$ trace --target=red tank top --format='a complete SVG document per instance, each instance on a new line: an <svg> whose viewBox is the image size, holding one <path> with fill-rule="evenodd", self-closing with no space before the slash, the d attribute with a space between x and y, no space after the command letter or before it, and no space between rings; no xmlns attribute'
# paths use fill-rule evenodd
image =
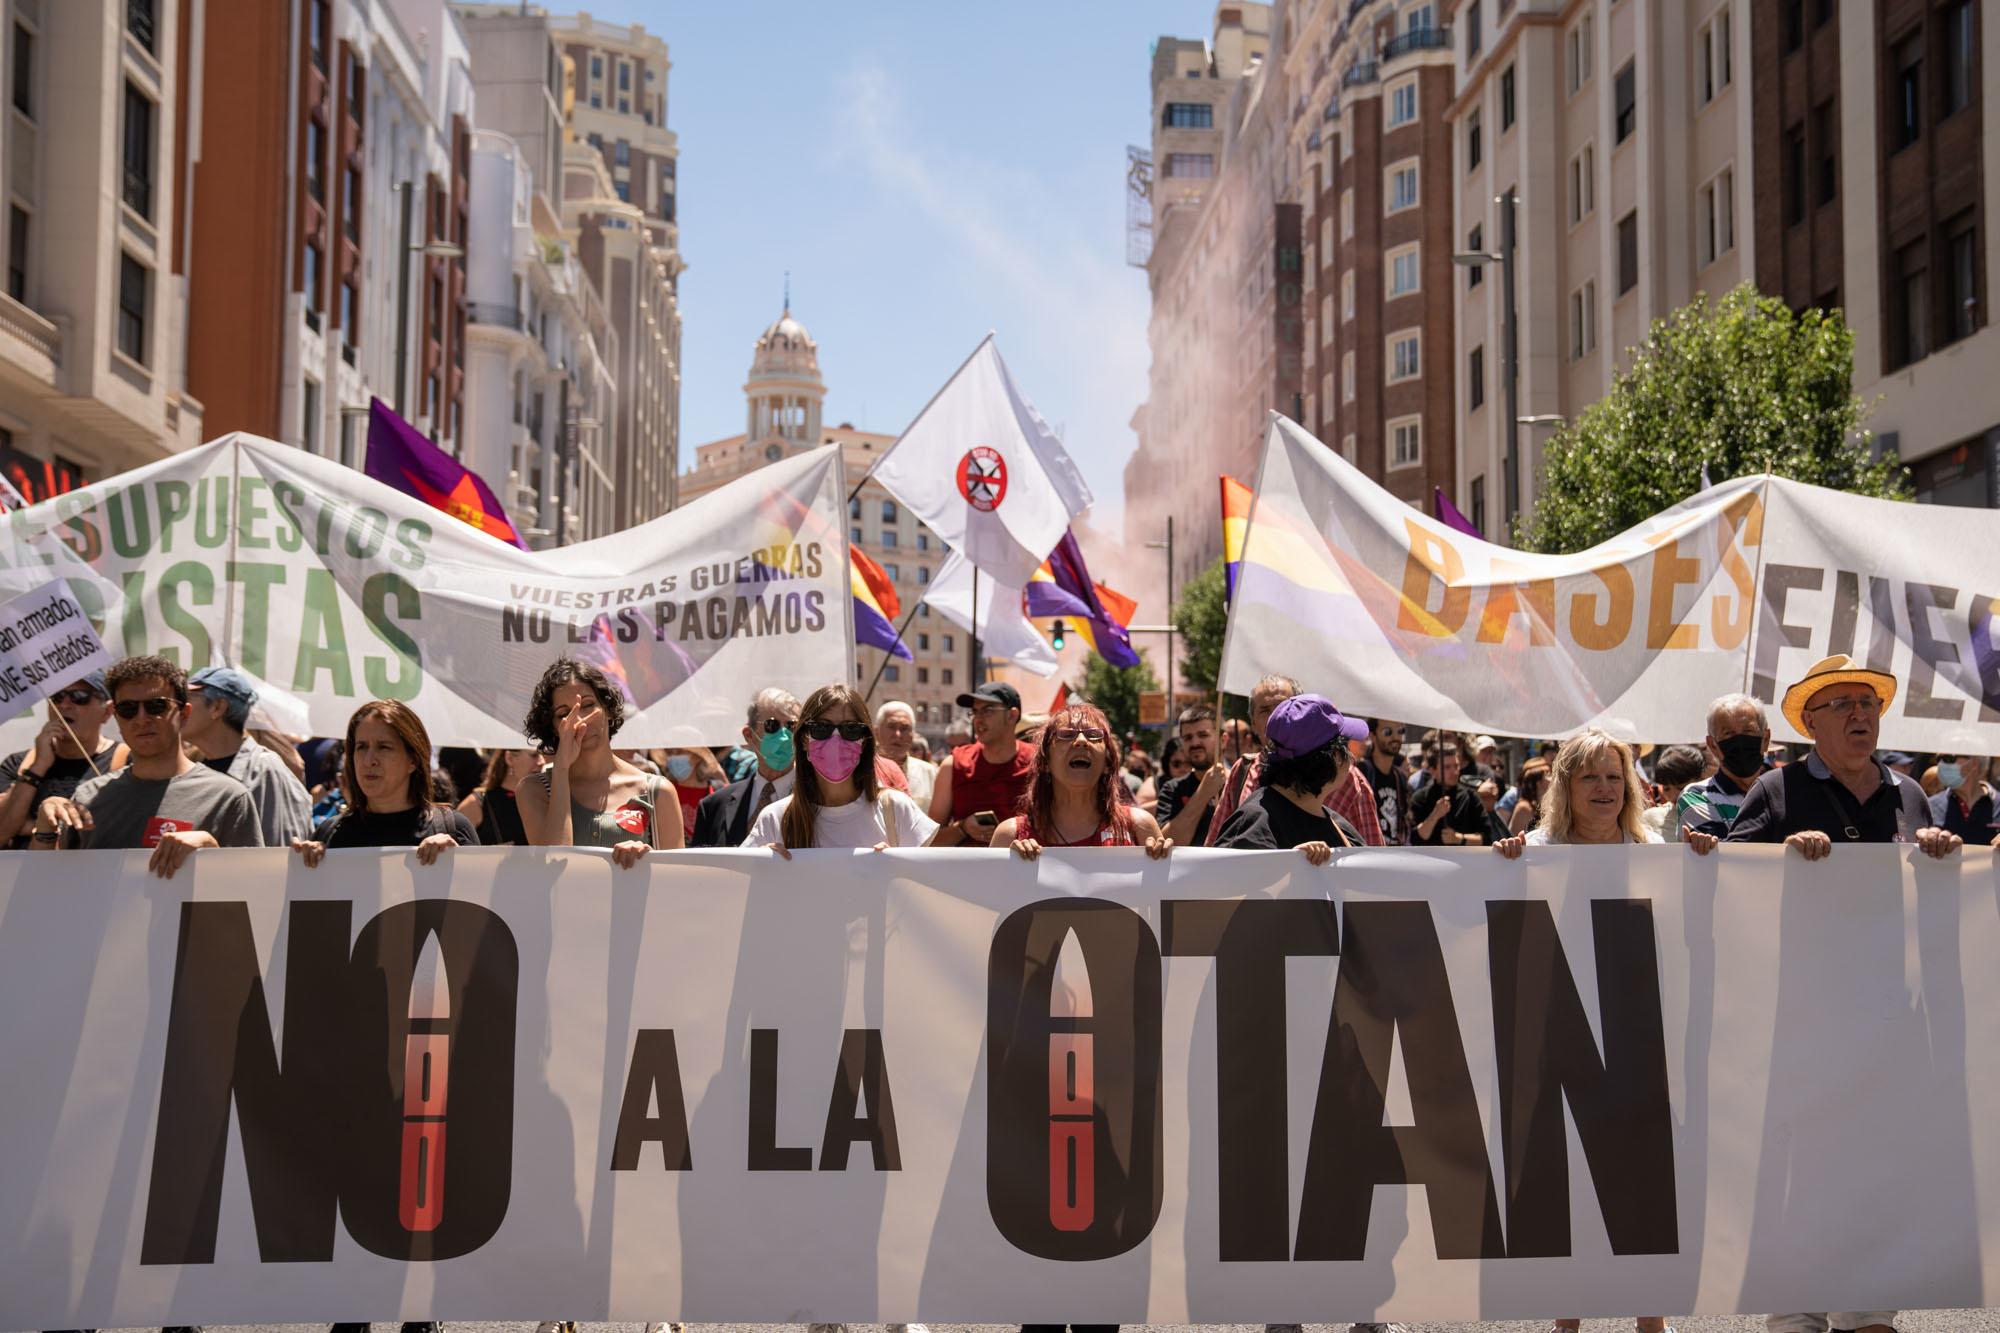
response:
<svg viewBox="0 0 2000 1333"><path fill-rule="evenodd" d="M1094 833L1074 842L1063 840L1055 830L1050 830L1051 836L1041 836L1036 832L1030 816L1025 813L1017 817L1016 837L1029 839L1040 843L1045 847L1084 846L1129 846L1134 845L1131 835L1118 833L1108 820L1100 824Z"/></svg>
<svg viewBox="0 0 2000 1333"><path fill-rule="evenodd" d="M1035 747L1017 739L1015 754L1011 766L994 765L987 761L978 742L952 750L952 820L960 820L977 813L991 810L1001 822L1013 816L1028 788Z"/></svg>

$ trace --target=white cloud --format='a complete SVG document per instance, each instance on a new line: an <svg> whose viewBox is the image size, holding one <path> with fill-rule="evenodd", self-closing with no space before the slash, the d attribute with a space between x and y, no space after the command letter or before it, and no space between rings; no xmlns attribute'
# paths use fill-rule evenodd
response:
<svg viewBox="0 0 2000 1333"><path fill-rule="evenodd" d="M857 166L870 178L884 208L901 208L931 222L941 243L964 252L996 312L1004 305L1017 317L1004 328L1001 345L1025 391L1047 420L1063 424L1065 438L1097 497L1091 514L1096 525L1116 531L1122 503L1122 465L1136 443L1128 420L1147 392L1147 300L1143 280L1122 262L1122 236L1087 230L1080 220L1091 213L1051 190L1048 180L1002 162L957 155L915 140L906 129L914 123L890 74L876 64L852 70L839 84L833 144L844 165ZM1118 190L1116 144L1108 147L1103 189ZM1006 335L1025 326L1032 347Z"/></svg>

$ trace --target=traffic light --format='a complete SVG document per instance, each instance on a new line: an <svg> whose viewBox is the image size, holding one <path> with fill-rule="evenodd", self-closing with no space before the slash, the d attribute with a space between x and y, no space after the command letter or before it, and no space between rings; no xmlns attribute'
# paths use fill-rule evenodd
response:
<svg viewBox="0 0 2000 1333"><path fill-rule="evenodd" d="M1059 618L1053 622L1051 629L1051 640L1053 648L1057 651L1061 651L1064 647L1067 630L1065 622Z"/></svg>

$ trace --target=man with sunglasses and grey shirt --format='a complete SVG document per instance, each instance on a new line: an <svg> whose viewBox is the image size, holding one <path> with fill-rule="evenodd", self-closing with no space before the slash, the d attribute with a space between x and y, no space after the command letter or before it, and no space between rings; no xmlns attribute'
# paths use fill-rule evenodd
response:
<svg viewBox="0 0 2000 1333"><path fill-rule="evenodd" d="M126 768L83 782L71 798L51 797L41 804L33 837L33 849L151 849L150 870L169 879L193 851L209 847L252 847L265 845L250 792L233 778L186 757L181 738L189 713L187 677L178 665L154 655L121 659L105 676L130 761Z"/></svg>

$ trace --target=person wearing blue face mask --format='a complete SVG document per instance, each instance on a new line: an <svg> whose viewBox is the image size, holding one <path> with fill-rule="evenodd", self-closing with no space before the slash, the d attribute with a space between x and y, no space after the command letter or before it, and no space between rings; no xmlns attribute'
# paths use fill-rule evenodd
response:
<svg viewBox="0 0 2000 1333"><path fill-rule="evenodd" d="M801 708L797 698L785 690L773 688L759 692L751 703L743 732L744 744L756 753L755 768L745 777L699 801L689 845L696 847L740 847L758 813L792 791L796 726Z"/></svg>
<svg viewBox="0 0 2000 1333"><path fill-rule="evenodd" d="M1942 790L1929 799L1933 817L1941 827L1960 836L1967 844L2000 846L2000 805L1993 788L1984 780L1988 759L1973 750L1968 738L1952 737L1962 742L1955 753L1940 753L1937 759L1937 774Z"/></svg>

